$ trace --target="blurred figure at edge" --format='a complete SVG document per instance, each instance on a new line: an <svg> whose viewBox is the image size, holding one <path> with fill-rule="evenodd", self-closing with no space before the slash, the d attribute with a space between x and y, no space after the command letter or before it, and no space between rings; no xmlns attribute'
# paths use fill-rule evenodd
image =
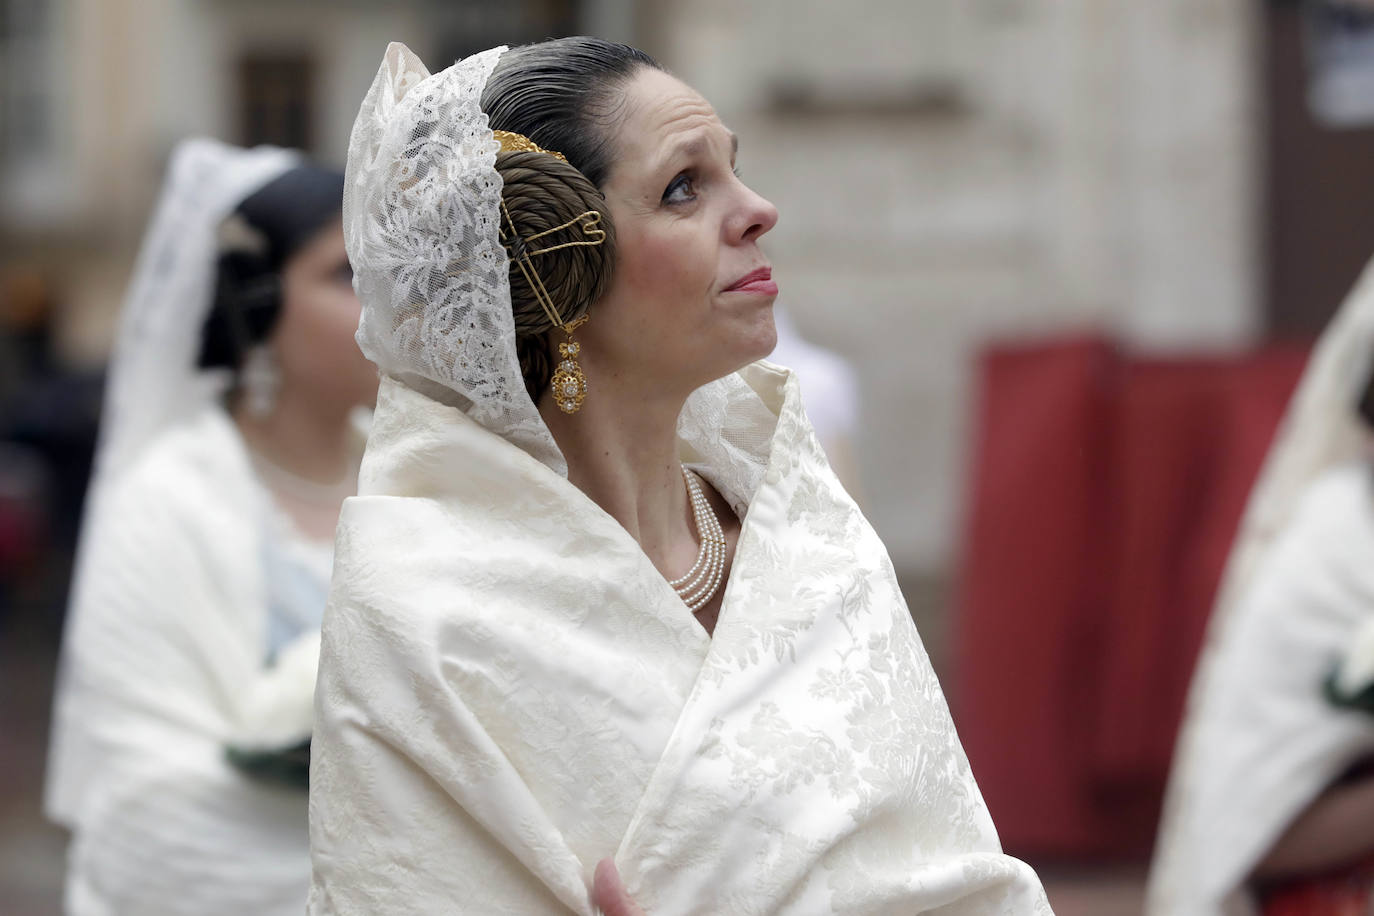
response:
<svg viewBox="0 0 1374 916"><path fill-rule="evenodd" d="M207 140L191 140L177 148L129 288L106 391L100 440L79 550L58 683L46 795L48 815L71 830L65 910L73 914L296 914L304 908L310 873L305 786L320 625L332 562L333 532L341 502L355 491L362 442L357 409L374 403L378 378L353 341L359 315L341 225L342 177L278 149L240 150Z"/></svg>
<svg viewBox="0 0 1374 916"><path fill-rule="evenodd" d="M1316 349L1247 508L1200 658L1175 759L1146 905L1150 916L1331 916L1367 913L1374 880L1374 456L1369 435L1374 413L1374 267L1368 269Z"/></svg>

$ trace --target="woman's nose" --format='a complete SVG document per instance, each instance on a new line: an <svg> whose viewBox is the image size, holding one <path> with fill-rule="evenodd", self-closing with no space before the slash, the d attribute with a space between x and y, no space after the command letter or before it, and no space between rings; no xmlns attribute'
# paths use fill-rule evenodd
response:
<svg viewBox="0 0 1374 916"><path fill-rule="evenodd" d="M755 241L774 227L778 219L778 209L769 201L749 188L742 186L744 196L739 207L738 216L739 238L743 241Z"/></svg>

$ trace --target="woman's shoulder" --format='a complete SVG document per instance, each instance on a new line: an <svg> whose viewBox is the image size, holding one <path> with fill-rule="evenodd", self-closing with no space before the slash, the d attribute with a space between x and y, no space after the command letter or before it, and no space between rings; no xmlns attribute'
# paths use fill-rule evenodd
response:
<svg viewBox="0 0 1374 916"><path fill-rule="evenodd" d="M1301 495L1289 529L1290 533L1311 534L1364 534L1374 537L1374 463L1366 461L1355 461L1331 467L1313 479Z"/></svg>
<svg viewBox="0 0 1374 916"><path fill-rule="evenodd" d="M143 447L127 468L121 469L103 485L107 499L117 503L136 501L151 508L157 505L171 507L217 503L241 506L253 491L253 477L244 442L227 413L217 405L208 405L205 409L162 431Z"/></svg>
<svg viewBox="0 0 1374 916"><path fill-rule="evenodd" d="M1374 468L1365 462L1335 466L1313 479L1302 492L1291 516L1277 533L1271 547L1248 590L1247 605L1267 608L1275 614L1286 615L1284 608L1307 607L1310 616L1316 606L1339 608L1374 596L1374 577L1370 576L1369 556L1374 555Z"/></svg>

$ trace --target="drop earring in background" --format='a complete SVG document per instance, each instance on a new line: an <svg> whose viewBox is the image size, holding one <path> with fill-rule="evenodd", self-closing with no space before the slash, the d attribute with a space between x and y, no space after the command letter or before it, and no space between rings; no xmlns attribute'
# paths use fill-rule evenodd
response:
<svg viewBox="0 0 1374 916"><path fill-rule="evenodd" d="M280 385L280 371L269 348L263 344L252 348L248 353L240 372L240 384L248 412L253 416L261 418L271 414L275 406L277 392Z"/></svg>

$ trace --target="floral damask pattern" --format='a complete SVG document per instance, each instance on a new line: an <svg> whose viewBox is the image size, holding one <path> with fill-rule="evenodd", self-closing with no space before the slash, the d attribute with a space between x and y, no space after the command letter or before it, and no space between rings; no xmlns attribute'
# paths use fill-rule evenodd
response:
<svg viewBox="0 0 1374 916"><path fill-rule="evenodd" d="M820 458L786 372L760 364L702 394L684 418L684 453L744 514L744 524L718 627L709 639L625 531L566 481L455 411L391 381L384 385L366 479L386 488L349 504L322 663L312 825L316 842L316 912L400 912L438 906L458 893L491 896L493 913L515 899L530 913L571 911L590 916L585 887L597 859L613 853L633 894L652 914L1048 913L1042 890L1029 868L1003 854L881 543ZM474 476L431 474L435 467L487 468ZM727 402L736 408L715 426L703 419Z"/></svg>

